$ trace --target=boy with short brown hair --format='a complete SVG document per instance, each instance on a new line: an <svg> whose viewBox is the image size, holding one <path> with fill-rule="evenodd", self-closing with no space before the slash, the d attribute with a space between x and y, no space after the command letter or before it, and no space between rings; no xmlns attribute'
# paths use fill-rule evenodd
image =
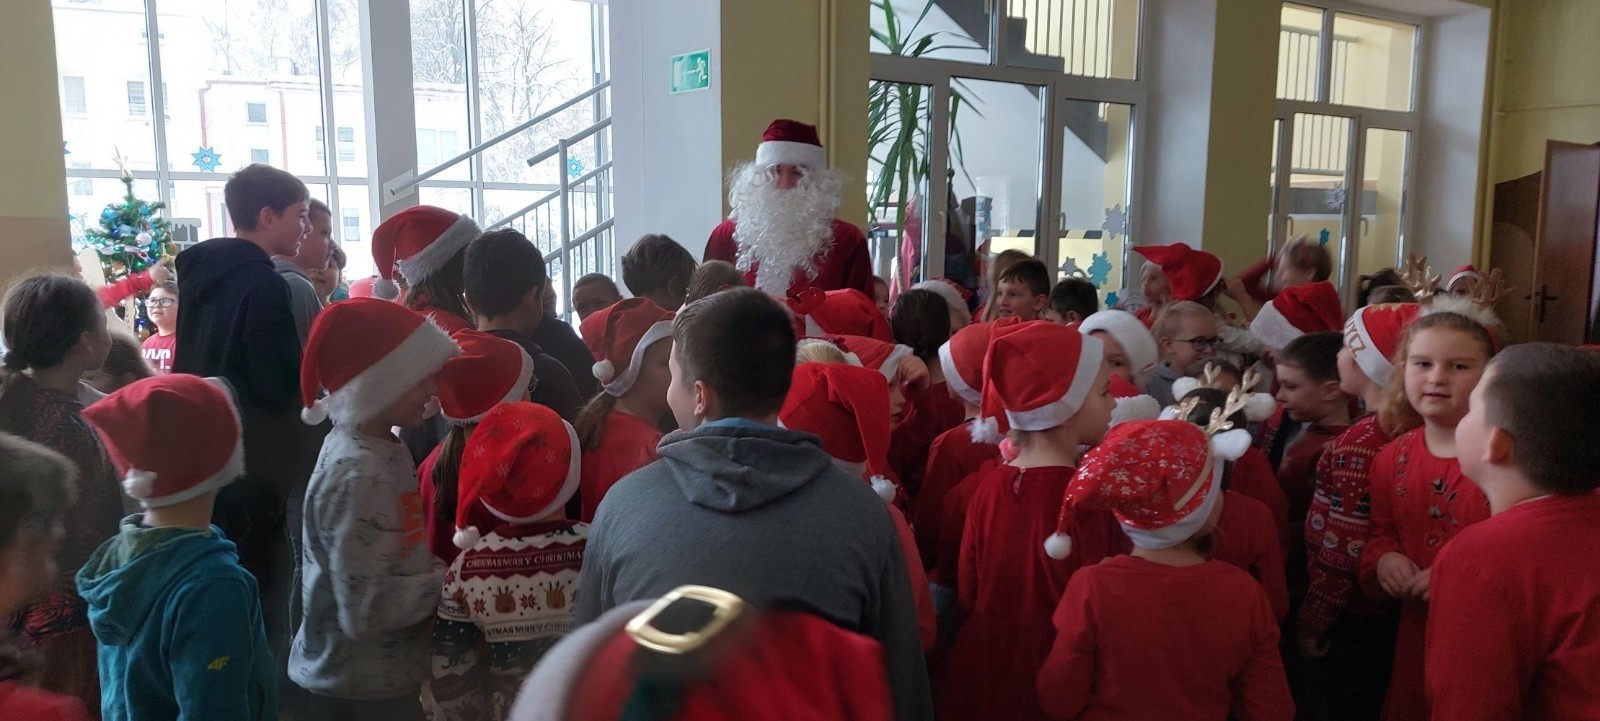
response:
<svg viewBox="0 0 1600 721"><path fill-rule="evenodd" d="M999 277L991 303L995 304L998 310L998 317L1018 317L1025 321L1031 321L1039 318L1050 298L1051 280L1049 272L1042 261L1030 258L1010 266Z"/></svg>

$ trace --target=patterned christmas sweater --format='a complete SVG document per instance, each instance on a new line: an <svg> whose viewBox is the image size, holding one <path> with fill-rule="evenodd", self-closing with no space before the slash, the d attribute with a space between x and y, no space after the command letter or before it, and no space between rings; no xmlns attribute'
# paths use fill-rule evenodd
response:
<svg viewBox="0 0 1600 721"><path fill-rule="evenodd" d="M1357 421L1329 445L1320 457L1316 471L1314 489L1304 529L1309 579L1307 594L1299 612L1298 633L1320 641L1346 607L1356 613L1369 614L1381 611L1383 605L1357 593L1360 560L1369 535L1371 511L1371 486L1369 477L1374 459L1391 439L1384 431L1375 413Z"/></svg>
<svg viewBox="0 0 1600 721"><path fill-rule="evenodd" d="M545 653L574 628L578 583L589 525L565 519L524 525L502 525L456 558L445 576L433 637L429 714L434 721L506 720L521 685Z"/></svg>

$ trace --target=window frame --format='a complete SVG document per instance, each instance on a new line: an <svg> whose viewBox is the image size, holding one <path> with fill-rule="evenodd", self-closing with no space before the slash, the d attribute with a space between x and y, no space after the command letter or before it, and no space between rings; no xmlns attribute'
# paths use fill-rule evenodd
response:
<svg viewBox="0 0 1600 721"><path fill-rule="evenodd" d="M263 101L246 101L246 124L253 125L265 125L268 121L268 112L267 103ZM255 120L255 109L260 108L260 120Z"/></svg>
<svg viewBox="0 0 1600 721"><path fill-rule="evenodd" d="M143 80L127 80L125 85L128 117L133 118L150 118L149 107L149 101L147 81ZM138 102L135 102L135 93L137 89Z"/></svg>
<svg viewBox="0 0 1600 721"><path fill-rule="evenodd" d="M88 116L87 97L87 85L85 76L74 76L62 75L62 84L63 112L75 116ZM77 100L76 107L67 107L73 94L71 90L73 85L72 81L76 81L76 88Z"/></svg>

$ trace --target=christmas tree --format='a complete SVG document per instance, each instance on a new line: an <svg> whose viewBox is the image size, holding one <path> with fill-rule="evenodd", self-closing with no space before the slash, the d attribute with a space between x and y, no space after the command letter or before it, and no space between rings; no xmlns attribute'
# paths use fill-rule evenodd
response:
<svg viewBox="0 0 1600 721"><path fill-rule="evenodd" d="M169 221L158 213L165 207L162 202L149 203L137 197L133 189L134 178L124 169L121 179L127 191L122 202L109 204L100 214L100 227L87 229L84 237L100 258L107 284L122 279L130 274L143 271L170 254L171 230Z"/></svg>

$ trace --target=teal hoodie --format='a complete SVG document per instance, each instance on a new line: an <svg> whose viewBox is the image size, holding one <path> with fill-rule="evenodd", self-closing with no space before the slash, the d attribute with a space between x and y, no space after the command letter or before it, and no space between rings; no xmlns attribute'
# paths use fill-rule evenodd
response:
<svg viewBox="0 0 1600 721"><path fill-rule="evenodd" d="M97 641L102 710L105 721L171 721L175 719L217 721L275 721L277 714L275 671L265 636L256 580L240 566L235 546L214 525L209 531L190 528L141 526L142 516L136 514L123 520L120 533L100 546L77 574L78 591L88 604L91 625Z"/></svg>

